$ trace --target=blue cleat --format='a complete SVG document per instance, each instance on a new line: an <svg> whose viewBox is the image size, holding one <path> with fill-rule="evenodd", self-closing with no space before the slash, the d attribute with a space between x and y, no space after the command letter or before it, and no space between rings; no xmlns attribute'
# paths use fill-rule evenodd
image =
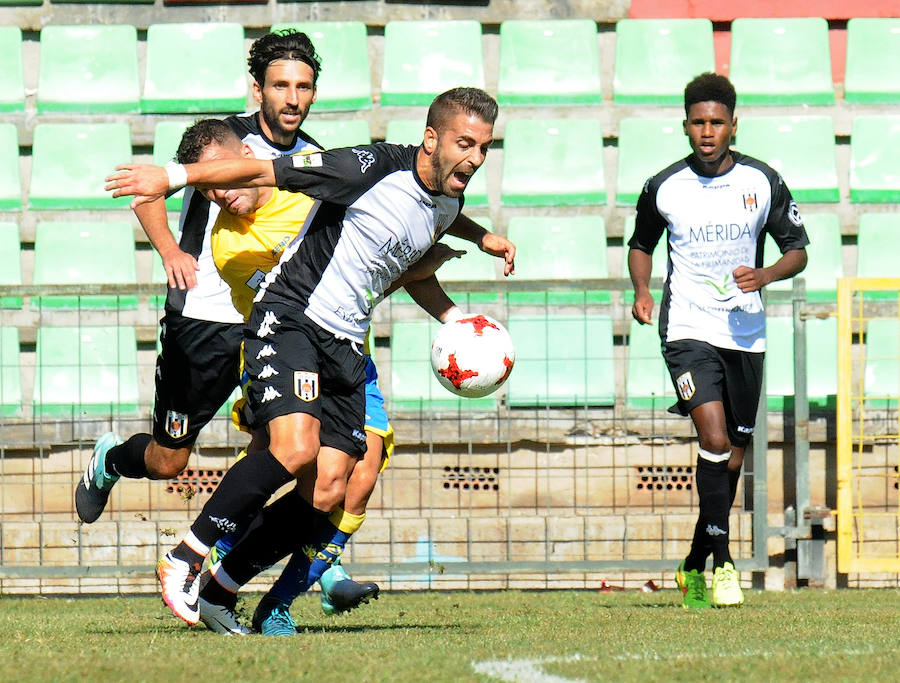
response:
<svg viewBox="0 0 900 683"><path fill-rule="evenodd" d="M266 636L291 636L296 635L296 625L289 612L289 605L279 600L264 596L258 605L253 615L252 624L253 629Z"/></svg>
<svg viewBox="0 0 900 683"><path fill-rule="evenodd" d="M78 517L82 522L90 524L97 520L105 508L110 492L119 479L118 475L111 475L107 473L105 463L106 454L112 448L123 441L115 432L107 432L99 437L95 444L92 457L84 473L75 490L75 504Z"/></svg>
<svg viewBox="0 0 900 683"><path fill-rule="evenodd" d="M378 599L379 591L378 585L372 582L360 582L353 581L338 562L324 572L319 581L321 588L321 609L327 615L339 614L353 609L362 604L368 603L370 599Z"/></svg>

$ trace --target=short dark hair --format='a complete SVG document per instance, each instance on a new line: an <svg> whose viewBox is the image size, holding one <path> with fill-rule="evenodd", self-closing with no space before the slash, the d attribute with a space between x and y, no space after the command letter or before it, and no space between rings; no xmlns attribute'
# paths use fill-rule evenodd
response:
<svg viewBox="0 0 900 683"><path fill-rule="evenodd" d="M439 130L448 120L452 116L461 111L478 117L484 121L494 125L498 112L498 105L495 99L481 89L470 87L459 87L447 91L437 96L429 107L425 126Z"/></svg>
<svg viewBox="0 0 900 683"><path fill-rule="evenodd" d="M686 85L684 92L684 104L686 116L694 103L711 101L721 103L728 109L730 114L734 114L736 102L736 91L729 79L723 75L711 72L707 72L697 76Z"/></svg>
<svg viewBox="0 0 900 683"><path fill-rule="evenodd" d="M222 146L232 144L241 145L241 140L231 127L223 121L218 119L200 119L186 129L183 134L175 156L175 161L181 164L196 163L205 148L213 142Z"/></svg>
<svg viewBox="0 0 900 683"><path fill-rule="evenodd" d="M321 69L321 61L310 39L305 33L292 29L285 29L268 33L253 42L249 51L248 64L250 74L262 88L265 83L265 76L267 69L272 62L279 60L290 60L301 61L307 64L313 70L313 84L315 85Z"/></svg>

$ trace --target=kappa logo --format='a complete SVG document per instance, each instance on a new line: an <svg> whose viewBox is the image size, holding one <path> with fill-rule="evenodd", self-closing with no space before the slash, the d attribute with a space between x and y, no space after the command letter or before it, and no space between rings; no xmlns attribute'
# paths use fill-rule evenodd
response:
<svg viewBox="0 0 900 683"><path fill-rule="evenodd" d="M257 378L263 379L267 379L273 376L281 374L270 365L271 364L266 364L260 372Z"/></svg>
<svg viewBox="0 0 900 683"><path fill-rule="evenodd" d="M789 205L787 214L789 219L795 226L800 227L803 223L798 206L794 200L791 200Z"/></svg>
<svg viewBox="0 0 900 683"><path fill-rule="evenodd" d="M352 432L352 436L359 441L366 441L366 434L358 429L354 429Z"/></svg>
<svg viewBox="0 0 900 683"><path fill-rule="evenodd" d="M305 371L294 371L294 392L296 396L305 402L311 402L318 398L319 394L319 382L318 373Z"/></svg>
<svg viewBox="0 0 900 683"><path fill-rule="evenodd" d="M375 163L375 155L369 150L353 148L351 149L356 154L360 164L360 170L363 174Z"/></svg>
<svg viewBox="0 0 900 683"><path fill-rule="evenodd" d="M229 519L222 517L216 517L210 516L209 518L212 523L220 530L227 533L233 533L237 528L237 524Z"/></svg>
<svg viewBox="0 0 900 683"><path fill-rule="evenodd" d="M711 536L725 535L728 533L717 526L712 524L708 524L706 528L706 533Z"/></svg>
<svg viewBox="0 0 900 683"><path fill-rule="evenodd" d="M272 311L266 311L263 320L260 325L257 332L257 336L261 338L269 335L273 333L273 326L282 324L280 322Z"/></svg>
<svg viewBox="0 0 900 683"><path fill-rule="evenodd" d="M277 355L277 353L274 349L271 344L266 344L258 353L256 356L256 360L259 360L263 358L271 357Z"/></svg>
<svg viewBox="0 0 900 683"><path fill-rule="evenodd" d="M180 412L169 410L166 417L166 431L172 438L176 439L184 437L187 433L188 421L188 415Z"/></svg>
<svg viewBox="0 0 900 683"><path fill-rule="evenodd" d="M753 434L754 430L754 427L750 427L741 425L737 425L736 430L740 433L749 434Z"/></svg>
<svg viewBox="0 0 900 683"><path fill-rule="evenodd" d="M676 385L680 396L683 400L687 401L691 399L695 392L696 388L690 371L688 371L679 376L676 380Z"/></svg>
<svg viewBox="0 0 900 683"><path fill-rule="evenodd" d="M264 390L262 399L261 400L262 403L268 402L277 398L279 398L283 395L274 388L275 387L270 386L266 386Z"/></svg>

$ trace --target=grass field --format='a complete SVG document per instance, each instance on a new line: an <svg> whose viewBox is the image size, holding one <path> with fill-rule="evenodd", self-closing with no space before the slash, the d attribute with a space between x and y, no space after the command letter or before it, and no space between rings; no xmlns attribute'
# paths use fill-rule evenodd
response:
<svg viewBox="0 0 900 683"><path fill-rule="evenodd" d="M795 592L747 592L747 603L742 609L684 612L675 591L602 593L585 591L450 593L385 593L380 600L340 617L323 617L315 595L298 600L292 611L301 629L296 638L224 637L180 623L156 598L0 599L0 660L5 663L0 679L15 680L243 681L524 681L545 682L619 680L897 680L900 635L900 590L855 590L829 591L809 589ZM248 619L258 597L250 595L239 607Z"/></svg>

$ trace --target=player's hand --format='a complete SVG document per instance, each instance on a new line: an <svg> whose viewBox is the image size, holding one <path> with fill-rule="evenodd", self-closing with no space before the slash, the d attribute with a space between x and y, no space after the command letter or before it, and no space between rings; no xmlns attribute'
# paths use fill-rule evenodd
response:
<svg viewBox="0 0 900 683"><path fill-rule="evenodd" d="M732 275L735 283L741 291L746 293L759 290L769 283L767 272L764 268L751 268L747 266L740 266L733 271Z"/></svg>
<svg viewBox="0 0 900 683"><path fill-rule="evenodd" d="M445 263L454 258L459 258L468 252L461 250L457 250L442 242L436 242L421 258L408 269L409 276L411 281L420 280L424 280L432 275Z"/></svg>
<svg viewBox="0 0 900 683"><path fill-rule="evenodd" d="M130 204L132 209L140 205L154 200L163 197L169 188L169 181L168 176L164 168L158 166L143 164L125 164L116 167L116 171L106 178L105 190L113 192L112 197L132 196L136 197Z"/></svg>
<svg viewBox="0 0 900 683"><path fill-rule="evenodd" d="M197 282L196 272L200 269L196 259L191 255L176 247L165 254L161 254L162 261L167 275L169 287L176 288L182 290L195 288Z"/></svg>
<svg viewBox="0 0 900 683"><path fill-rule="evenodd" d="M641 324L652 324L651 316L653 311L654 303L652 295L648 292L644 292L639 294L635 294L635 299L632 308L632 315L635 320Z"/></svg>
<svg viewBox="0 0 900 683"><path fill-rule="evenodd" d="M484 252L504 259L504 275L507 276L514 273L514 259L516 251L515 245L503 236L490 232L486 232L482 238L479 248Z"/></svg>

